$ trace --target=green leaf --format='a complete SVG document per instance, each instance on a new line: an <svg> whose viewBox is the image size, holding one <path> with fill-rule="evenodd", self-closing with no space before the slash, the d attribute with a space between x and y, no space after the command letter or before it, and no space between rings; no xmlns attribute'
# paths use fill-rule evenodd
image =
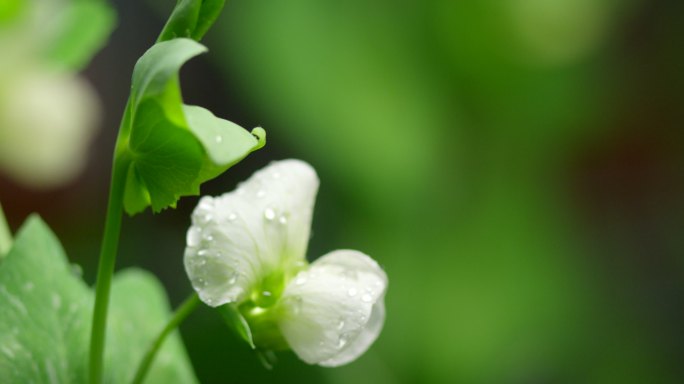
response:
<svg viewBox="0 0 684 384"><path fill-rule="evenodd" d="M6 383L35 382L39 383L60 382L84 382L85 376L89 317L91 298L88 287L72 274L58 241L42 221L34 216L29 219L19 232L12 248L0 267L0 307L3 311L0 321L0 382Z"/></svg>
<svg viewBox="0 0 684 384"><path fill-rule="evenodd" d="M225 4L225 0L203 0L195 29L192 35L193 39L199 41L214 23L220 14Z"/></svg>
<svg viewBox="0 0 684 384"><path fill-rule="evenodd" d="M146 191L154 211L158 211L175 203L181 195L189 195L198 194L199 190L194 183L199 171L202 167L202 161L204 154L202 147L190 131L169 121L161 107L155 99L147 99L138 109L135 121L135 127L132 131L130 141L130 150L133 160L129 170L129 174L133 173L139 184L130 187L139 190L143 187ZM140 207L138 199L134 205L129 204L126 208L129 212Z"/></svg>
<svg viewBox="0 0 684 384"><path fill-rule="evenodd" d="M232 330L253 349L256 349L250 327L246 320L235 306L231 304L226 304L216 308L216 309L222 317L227 326Z"/></svg>
<svg viewBox="0 0 684 384"><path fill-rule="evenodd" d="M225 3L225 0L179 0L161 33L158 39L158 42L170 40L177 38L191 38L199 41L213 24L220 13Z"/></svg>
<svg viewBox="0 0 684 384"><path fill-rule="evenodd" d="M99 51L106 43L116 23L116 14L112 7L105 2L93 1L72 1L56 16L59 21L59 27L51 41L47 44L48 48L46 54L48 59L66 68L75 69L81 69L89 62L93 55Z"/></svg>
<svg viewBox="0 0 684 384"><path fill-rule="evenodd" d="M163 287L152 274L138 269L129 269L120 272L114 277L112 289L112 310L108 330L106 358L106 382L130 383L135 371L148 348L158 334L169 320L171 311ZM179 334L176 330L165 341L155 358L148 374L146 383L197 383Z"/></svg>
<svg viewBox="0 0 684 384"><path fill-rule="evenodd" d="M219 175L253 151L262 147L265 142L265 132L260 127L250 133L234 123L221 119L201 107L183 105L178 82L178 73L182 65L191 58L206 51L205 47L190 39L181 38L158 43L145 53L135 66L132 82L131 100L129 105L131 118L127 119L122 130L124 147L117 152L117 156L129 159L126 185L124 193L124 205L126 212L132 215L150 206L156 212L175 204L181 196L199 194L200 184Z"/></svg>
<svg viewBox="0 0 684 384"><path fill-rule="evenodd" d="M56 237L37 216L32 216L20 230L13 246L0 267L0 307L3 311L0 321L0 383L85 383L87 375L87 355L94 293L72 270ZM162 289L153 276L137 270L121 272L115 277L112 292L112 307L108 329L108 345L105 356L105 383L125 383L131 380L136 366L148 346L170 317L168 305ZM176 333L164 345L150 372L150 382L177 383L192 383L196 381L179 337Z"/></svg>
<svg viewBox="0 0 684 384"><path fill-rule="evenodd" d="M190 129L200 141L206 151L207 155L200 176L202 182L216 177L241 160L249 153L262 147L265 143L265 131L260 127L255 128L251 133L234 123L214 116L211 112L201 107L184 105L183 110Z"/></svg>
<svg viewBox="0 0 684 384"><path fill-rule="evenodd" d="M131 94L133 103L138 103L146 97L158 97L167 92L177 91L178 95L169 95L174 97L178 96L179 100L167 100L171 103L176 101L180 102L180 96L178 85L169 83L178 79L178 72L183 64L192 58L207 51L206 47L190 39L181 38L155 44L139 59L134 68L132 79L132 89Z"/></svg>

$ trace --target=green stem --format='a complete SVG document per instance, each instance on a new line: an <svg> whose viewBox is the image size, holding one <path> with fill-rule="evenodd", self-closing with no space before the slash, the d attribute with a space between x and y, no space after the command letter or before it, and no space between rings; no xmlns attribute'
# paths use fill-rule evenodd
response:
<svg viewBox="0 0 684 384"><path fill-rule="evenodd" d="M182 303L175 312L170 320L154 341L150 346L139 366L133 379L132 384L141 384L143 381L158 351L168 335L180 325L190 313L192 313L199 303L199 299L196 293L194 293Z"/></svg>
<svg viewBox="0 0 684 384"><path fill-rule="evenodd" d="M13 242L12 235L10 231L9 226L5 218L3 210L0 204L0 259L8 252L11 247Z"/></svg>
<svg viewBox="0 0 684 384"><path fill-rule="evenodd" d="M89 383L94 384L101 383L103 374L104 362L103 358L105 343L107 316L112 277L113 276L122 220L124 191L127 173L131 161L125 150L121 133L126 131L125 127L128 123L128 108L126 108L115 150L106 219L102 244L99 259L91 334L89 364Z"/></svg>

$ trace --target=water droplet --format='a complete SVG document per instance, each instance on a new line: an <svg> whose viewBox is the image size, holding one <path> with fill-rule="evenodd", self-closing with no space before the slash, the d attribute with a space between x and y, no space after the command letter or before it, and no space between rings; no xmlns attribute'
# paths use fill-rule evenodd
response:
<svg viewBox="0 0 684 384"><path fill-rule="evenodd" d="M204 235L204 239L208 242L214 241L213 240L214 238L212 234L210 233L208 233Z"/></svg>
<svg viewBox="0 0 684 384"><path fill-rule="evenodd" d="M223 137L220 135L216 135L215 139L216 143L221 143L223 141Z"/></svg>
<svg viewBox="0 0 684 384"><path fill-rule="evenodd" d="M207 255L208 254L208 250L204 249L200 249L197 254L197 255L202 257Z"/></svg>
<svg viewBox="0 0 684 384"><path fill-rule="evenodd" d="M267 208L264 212L264 218L265 216L266 220L271 221L275 218L276 214L274 210L270 208Z"/></svg>
<svg viewBox="0 0 684 384"><path fill-rule="evenodd" d="M232 285L236 283L238 276L238 274L236 273L234 273L229 277L228 284Z"/></svg>
<svg viewBox="0 0 684 384"><path fill-rule="evenodd" d="M273 172L272 177L275 179L279 179L281 176L282 175L278 172Z"/></svg>
<svg viewBox="0 0 684 384"><path fill-rule="evenodd" d="M344 320L340 320L337 327L338 330L342 330L343 329L345 324Z"/></svg>
<svg viewBox="0 0 684 384"><path fill-rule="evenodd" d="M297 296L296 296L291 299L290 304L291 311L295 314L299 314L300 313L303 301L301 297Z"/></svg>
<svg viewBox="0 0 684 384"><path fill-rule="evenodd" d="M340 336L339 340L338 341L337 348L340 349L344 347L347 343L347 338L344 336Z"/></svg>
<svg viewBox="0 0 684 384"><path fill-rule="evenodd" d="M303 285L307 280L304 276L300 276L296 278L295 283L297 285Z"/></svg>
<svg viewBox="0 0 684 384"><path fill-rule="evenodd" d="M369 294L364 294L361 298L362 301L367 303L372 301L372 296Z"/></svg>
<svg viewBox="0 0 684 384"><path fill-rule="evenodd" d="M202 222L205 224L209 223L212 219L213 217L212 215L207 213L201 217Z"/></svg>
<svg viewBox="0 0 684 384"><path fill-rule="evenodd" d="M212 209L213 207L213 205L210 198L203 198L205 199L201 199L199 204L197 208L198 210L202 210L207 211Z"/></svg>
<svg viewBox="0 0 684 384"><path fill-rule="evenodd" d="M263 198L266 194L267 193L263 190L259 190L256 195L259 198Z"/></svg>
<svg viewBox="0 0 684 384"><path fill-rule="evenodd" d="M287 217L283 215L281 215L278 220L280 224L284 225L287 224Z"/></svg>
<svg viewBox="0 0 684 384"><path fill-rule="evenodd" d="M233 213L230 213L228 216L228 221L233 221L237 219L237 214Z"/></svg>
<svg viewBox="0 0 684 384"><path fill-rule="evenodd" d="M188 246L193 247L198 245L200 241L201 230L197 227L193 226L187 231L186 241Z"/></svg>
<svg viewBox="0 0 684 384"><path fill-rule="evenodd" d="M348 294L351 298L352 297L356 296L358 292L356 288L351 288L348 290Z"/></svg>

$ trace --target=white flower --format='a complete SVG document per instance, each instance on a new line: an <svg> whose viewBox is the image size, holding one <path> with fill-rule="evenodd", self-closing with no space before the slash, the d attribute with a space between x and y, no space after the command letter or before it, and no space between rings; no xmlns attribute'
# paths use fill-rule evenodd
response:
<svg viewBox="0 0 684 384"><path fill-rule="evenodd" d="M0 71L0 172L28 187L36 189L52 188L62 186L74 180L83 170L87 164L89 147L97 132L101 116L101 104L93 87L72 69L57 61L48 54L54 47L55 36L60 34L68 20L68 5L61 1L45 1L13 2L9 3L21 3L16 14L0 23ZM70 46L72 52L81 46Z"/></svg>
<svg viewBox="0 0 684 384"><path fill-rule="evenodd" d="M91 86L85 80L75 75L31 67L25 70L14 72L12 78L4 78L0 91L0 170L26 185L35 188L47 188L62 185L74 179L86 165L89 145L93 138L99 121L100 107L97 96Z"/></svg>
<svg viewBox="0 0 684 384"><path fill-rule="evenodd" d="M203 196L194 212L188 235L184 261L186 270L193 286L202 301L213 307L230 303L238 308L249 324L257 345L268 348L288 346L305 362L325 366L338 366L352 361L365 352L379 335L385 318L384 297L387 286L387 276L375 261L359 251L338 250L321 257L309 266L305 258L315 197L320 182L312 166L298 160L277 161L257 172L234 191L215 198Z"/></svg>

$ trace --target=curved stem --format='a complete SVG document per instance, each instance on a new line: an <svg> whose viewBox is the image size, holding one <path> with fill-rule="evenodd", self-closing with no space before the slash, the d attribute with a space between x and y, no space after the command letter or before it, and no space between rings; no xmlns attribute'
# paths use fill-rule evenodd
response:
<svg viewBox="0 0 684 384"><path fill-rule="evenodd" d="M112 277L114 270L122 219L124 190L130 158L124 152L120 150L121 138L120 134L117 143L117 147L115 151L107 212L103 238L100 254L96 284L95 301L91 332L89 364L89 383L96 384L102 382L104 359L103 359L105 343L107 315L110 295ZM126 124L125 117L122 126Z"/></svg>
<svg viewBox="0 0 684 384"><path fill-rule="evenodd" d="M137 370L134 378L131 384L141 384L143 381L158 351L168 335L178 327L185 319L188 315L194 311L199 303L199 299L196 293L194 293L182 303L175 312L170 320L151 345L142 360Z"/></svg>

